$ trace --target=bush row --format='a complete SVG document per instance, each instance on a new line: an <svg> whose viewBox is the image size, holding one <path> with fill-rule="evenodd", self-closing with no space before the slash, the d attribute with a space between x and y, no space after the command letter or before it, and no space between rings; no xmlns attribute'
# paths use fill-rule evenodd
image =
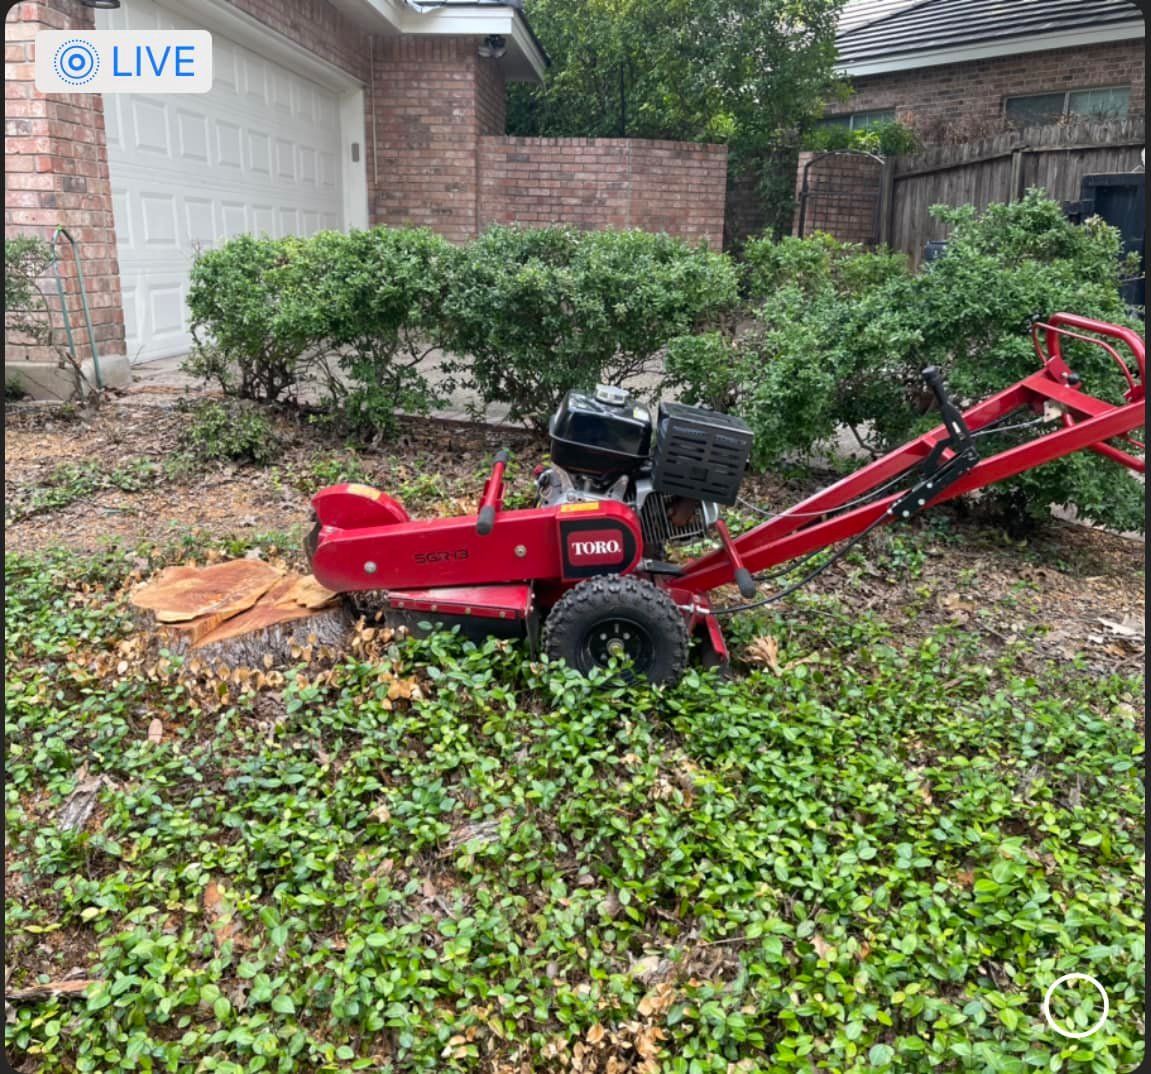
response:
<svg viewBox="0 0 1151 1074"><path fill-rule="evenodd" d="M424 413L456 385L472 390L482 402L508 404L511 418L542 424L568 388L622 382L640 375L670 338L719 326L738 304L737 273L728 258L669 237L636 231L581 232L566 228L527 229L500 226L463 247L454 247L429 231L385 228L283 239L242 236L199 256L192 271L189 305L197 345L188 365L194 373L215 381L228 393L269 402L297 398L306 387L314 387L343 426L360 433L390 431L396 412Z"/></svg>
<svg viewBox="0 0 1151 1074"><path fill-rule="evenodd" d="M1038 190L1015 204L935 211L952 228L947 255L916 275L903 255L870 251L823 236L748 241L741 261L658 234L499 227L458 248L427 231L384 229L279 240L241 237L197 259L189 301L197 340L191 368L235 394L266 401L293 398L310 382L349 432L387 434L397 411L424 413L446 392L464 386L482 402L508 405L510 418L542 425L567 389L642 380L652 393L675 392L686 401L737 412L753 426L757 466L810 452L848 427L872 453L885 450L938 421L919 374L929 363L942 367L957 398L974 402L1037 368L1027 329L1030 318L1062 310L1132 324L1118 287L1125 272L1118 233L1097 219L1076 227ZM1139 530L1143 526L1142 488L1120 469L1096 455L1078 455L1027 474L995 490L989 500L1038 519L1055 503L1070 504L1098 523ZM1078 348L1072 356L1090 391L1103 392L1117 381L1108 358L1095 348Z"/></svg>
<svg viewBox="0 0 1151 1074"><path fill-rule="evenodd" d="M747 273L754 298L752 324L738 334L714 332L671 340L666 363L670 385L685 399L739 412L755 429L756 463L765 467L788 455L804 454L848 428L871 453L883 452L939 422L938 413L920 373L932 364L944 370L952 393L963 402L975 402L1034 372L1038 366L1028 330L1032 318L1063 310L1143 329L1120 297L1120 279L1137 270L1120 256L1119 233L1096 218L1079 227L1067 221L1059 204L1032 190L1018 203L992 205L980 216L969 208L937 208L934 213L952 227L945 256L913 274L904 258L838 243L825 236L748 244ZM1128 472L1095 454L1079 453L994 487L984 500L1014 520L1046 518L1053 504L1073 505L1088 519L1120 529L1143 529L1143 488ZM1088 392L1120 401L1124 383L1108 356L1098 347L1073 343L1067 351ZM1014 442L1007 432L980 441L986 455ZM1035 435L1033 429L1015 432L1015 439Z"/></svg>

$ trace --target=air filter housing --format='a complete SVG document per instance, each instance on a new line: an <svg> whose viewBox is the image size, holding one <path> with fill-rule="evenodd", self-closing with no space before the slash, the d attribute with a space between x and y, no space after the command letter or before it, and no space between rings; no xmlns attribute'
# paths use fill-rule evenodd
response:
<svg viewBox="0 0 1151 1074"><path fill-rule="evenodd" d="M660 404L653 461L652 485L655 490L665 494L730 505L736 502L753 441L752 431L740 418L703 408L665 402Z"/></svg>

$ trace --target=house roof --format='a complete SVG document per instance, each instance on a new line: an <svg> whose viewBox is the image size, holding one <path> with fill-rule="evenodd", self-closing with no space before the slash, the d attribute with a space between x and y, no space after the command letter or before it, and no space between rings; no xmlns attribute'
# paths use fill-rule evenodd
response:
<svg viewBox="0 0 1151 1074"><path fill-rule="evenodd" d="M533 31L524 13L522 0L329 0L351 21L368 33L395 34L422 36L488 37L497 36L505 38L507 51L497 60L509 80L539 82L550 61L540 41Z"/></svg>
<svg viewBox="0 0 1151 1074"><path fill-rule="evenodd" d="M841 67L849 74L866 74L974 59L980 56L1024 52L1104 40L1143 37L1143 16L1130 0L892 0L849 0L841 19L837 45Z"/></svg>
<svg viewBox="0 0 1151 1074"><path fill-rule="evenodd" d="M921 2L921 0L847 0L840 12L838 23L838 33L841 35L860 26L873 22Z"/></svg>

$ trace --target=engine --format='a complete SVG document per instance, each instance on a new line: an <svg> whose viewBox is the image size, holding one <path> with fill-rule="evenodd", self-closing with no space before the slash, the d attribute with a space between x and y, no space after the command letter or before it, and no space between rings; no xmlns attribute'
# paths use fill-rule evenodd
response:
<svg viewBox="0 0 1151 1074"><path fill-rule="evenodd" d="M539 499L546 506L591 499L615 499L633 508L640 520L647 557L661 559L666 545L702 537L718 518L719 504L735 504L751 448L752 433L740 418L678 403L661 403L655 416L631 394L620 388L600 385L592 393L570 390L549 423L553 466L538 477Z"/></svg>

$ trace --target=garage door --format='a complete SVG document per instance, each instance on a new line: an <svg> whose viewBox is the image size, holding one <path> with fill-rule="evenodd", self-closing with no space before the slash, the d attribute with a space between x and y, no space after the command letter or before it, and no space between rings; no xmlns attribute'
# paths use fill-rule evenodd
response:
<svg viewBox="0 0 1151 1074"><path fill-rule="evenodd" d="M188 278L194 251L244 232L282 236L342 227L340 105L334 92L217 34L213 33L213 90L201 95L106 94L104 98L109 165L123 296L127 353L134 362L186 353L191 344L186 309ZM147 0L134 0L117 10L98 12L99 29L201 28Z"/></svg>

